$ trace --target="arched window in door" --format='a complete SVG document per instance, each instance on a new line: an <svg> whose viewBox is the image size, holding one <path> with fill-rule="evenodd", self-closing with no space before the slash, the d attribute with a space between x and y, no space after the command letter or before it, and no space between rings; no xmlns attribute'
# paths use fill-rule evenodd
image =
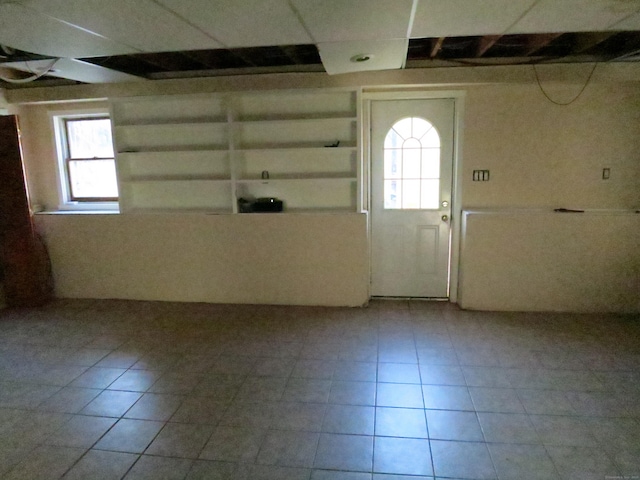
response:
<svg viewBox="0 0 640 480"><path fill-rule="evenodd" d="M434 126L425 119L417 117L408 117L400 120L395 123L386 135L384 145L384 209L439 209L440 147L440 137Z"/></svg>

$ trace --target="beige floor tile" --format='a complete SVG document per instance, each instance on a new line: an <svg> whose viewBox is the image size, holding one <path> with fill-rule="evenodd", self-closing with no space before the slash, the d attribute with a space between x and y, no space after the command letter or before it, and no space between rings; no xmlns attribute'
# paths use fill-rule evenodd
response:
<svg viewBox="0 0 640 480"><path fill-rule="evenodd" d="M70 387L64 387L58 391L39 405L38 409L44 411L67 413L77 413L81 410L101 393L101 389Z"/></svg>
<svg viewBox="0 0 640 480"><path fill-rule="evenodd" d="M373 471L377 473L382 473L412 475L432 475L433 473L429 441L425 439L405 438L375 437L374 446L374 454Z"/></svg>
<svg viewBox="0 0 640 480"><path fill-rule="evenodd" d="M117 390L139 392L145 392L152 386L161 375L161 373L156 371L142 370L129 370L107 387L110 390Z"/></svg>
<svg viewBox="0 0 640 480"><path fill-rule="evenodd" d="M378 374L377 381L385 383L395 383L416 384L420 384L420 371L417 365L411 364L380 363L378 366Z"/></svg>
<svg viewBox="0 0 640 480"><path fill-rule="evenodd" d="M488 446L495 468L500 480L559 480L560 478L556 469L549 455L543 446L531 445L519 445L489 444Z"/></svg>
<svg viewBox="0 0 640 480"><path fill-rule="evenodd" d="M312 471L311 480L372 480L372 475L368 473L356 472L342 472L326 470L319 470L317 469ZM393 480L391 479L385 478L385 480Z"/></svg>
<svg viewBox="0 0 640 480"><path fill-rule="evenodd" d="M422 389L420 385L408 384L377 383L376 404L378 406L416 408L424 408Z"/></svg>
<svg viewBox="0 0 640 480"><path fill-rule="evenodd" d="M494 469L486 444L473 442L462 442L440 441L432 440L430 444L436 478L442 477L449 478L497 479L497 475Z"/></svg>
<svg viewBox="0 0 640 480"><path fill-rule="evenodd" d="M20 444L37 444L42 443L45 439L68 421L72 416L68 414L45 412L30 412L18 421L4 428L2 432L2 437L3 442L15 445Z"/></svg>
<svg viewBox="0 0 640 480"><path fill-rule="evenodd" d="M265 437L256 460L257 464L291 467L312 467L316 453L316 449L318 445L319 433L291 431L270 430Z"/></svg>
<svg viewBox="0 0 640 480"><path fill-rule="evenodd" d="M425 416L425 411L421 409L397 408L379 407L375 409L375 435L380 436L422 438L428 438L427 422ZM338 432L341 433L362 433L360 432Z"/></svg>
<svg viewBox="0 0 640 480"><path fill-rule="evenodd" d="M331 381L327 380L300 378L290 378L287 382L285 388L282 393L281 400L287 402L300 402L323 403L327 402L331 386Z"/></svg>
<svg viewBox="0 0 640 480"><path fill-rule="evenodd" d="M143 455L134 465L129 472L124 478L126 480L183 480L187 475L193 462L192 460L184 459L160 457L149 456Z"/></svg>
<svg viewBox="0 0 640 480"><path fill-rule="evenodd" d="M159 433L145 452L145 454L154 455L196 459L199 455L215 428L210 425L205 425L174 423L167 423Z"/></svg>
<svg viewBox="0 0 640 480"><path fill-rule="evenodd" d="M168 421L180 407L184 401L186 397L181 395L169 394L164 394L146 393L141 396L131 408L124 414L124 418L147 420Z"/></svg>
<svg viewBox="0 0 640 480"><path fill-rule="evenodd" d="M274 411L270 428L284 430L311 431L316 432L320 431L327 406L323 403L319 404L315 403L293 402L281 402L276 405Z"/></svg>
<svg viewBox="0 0 640 480"><path fill-rule="evenodd" d="M61 388L56 386L31 384L9 381L4 382L0 382L0 408L16 408L31 409L35 408L56 393Z"/></svg>
<svg viewBox="0 0 640 480"><path fill-rule="evenodd" d="M234 463L228 462L199 460L194 462L185 480L229 480L237 477L235 475L238 465Z"/></svg>
<svg viewBox="0 0 640 480"><path fill-rule="evenodd" d="M374 429L375 408L366 406L344 405L328 405L322 424L322 431L328 433L352 434L357 435L374 435Z"/></svg>
<svg viewBox="0 0 640 480"><path fill-rule="evenodd" d="M455 410L463 410L474 411L474 406L467 387L459 386L423 385L422 388L425 408L430 409Z"/></svg>
<svg viewBox="0 0 640 480"><path fill-rule="evenodd" d="M129 453L143 453L153 440L165 424L160 422L141 420L121 419L100 440L94 447L96 449L122 452Z"/></svg>
<svg viewBox="0 0 640 480"><path fill-rule="evenodd" d="M134 463L138 459L138 455L126 453L112 452L96 450L90 450L67 472L63 478L65 480L120 480Z"/></svg>
<svg viewBox="0 0 640 480"><path fill-rule="evenodd" d="M335 369L337 362L333 361L306 359L299 359L296 363L291 375L294 378L303 378L325 380L331 380Z"/></svg>
<svg viewBox="0 0 640 480"><path fill-rule="evenodd" d="M640 470L640 374L639 332L636 320L607 315L471 312L443 303L372 301L367 309L192 304L106 300L67 300L27 312L12 311L9 321L0 322L0 477L13 468L10 478L57 478L68 470L67 478L173 478L243 480L465 480L473 478L602 480L606 476L637 475Z"/></svg>
<svg viewBox="0 0 640 480"><path fill-rule="evenodd" d="M101 393L84 408L79 413L86 415L106 416L117 417L123 416L138 400L143 394L135 392L110 391L106 390Z"/></svg>
<svg viewBox="0 0 640 480"><path fill-rule="evenodd" d="M111 368L91 367L79 376L72 382L68 385L73 387L94 388L102 389L106 388L125 372L127 369L117 368Z"/></svg>
<svg viewBox="0 0 640 480"><path fill-rule="evenodd" d="M51 446L40 446L33 450L25 456L23 460L14 467L5 475L4 480L55 480L61 477L84 453L86 449L78 448L59 447Z"/></svg>
<svg viewBox="0 0 640 480"><path fill-rule="evenodd" d="M49 445L67 447L90 448L116 423L116 419L107 417L97 417L91 416L75 415L68 421L49 436L43 443Z"/></svg>
<svg viewBox="0 0 640 480"><path fill-rule="evenodd" d="M317 451L314 463L314 468L320 469L341 470L371 472L373 459L373 436L354 435L322 434L319 440Z"/></svg>
<svg viewBox="0 0 640 480"><path fill-rule="evenodd" d="M208 424L215 425L220 421L229 407L230 403L226 401L222 401L209 397L195 397L191 396L184 399L171 417L172 422L203 424Z"/></svg>
<svg viewBox="0 0 640 480"><path fill-rule="evenodd" d="M328 402L334 404L358 405L371 406L375 405L376 393L376 383L372 382L357 382L333 381L331 384Z"/></svg>
<svg viewBox="0 0 640 480"><path fill-rule="evenodd" d="M543 444L547 446L565 446L588 447L597 447L597 442L591 433L588 425L584 423L580 417L557 416L537 415L530 415L530 419Z"/></svg>
<svg viewBox="0 0 640 480"><path fill-rule="evenodd" d="M464 441L481 442L485 440L475 412L436 410L427 410L426 413L429 432L429 438L439 440L447 440Z"/></svg>
<svg viewBox="0 0 640 480"><path fill-rule="evenodd" d="M597 448L568 446L551 446L546 448L557 470L563 479L572 480L600 480L609 478L613 479L621 476L616 466L608 455Z"/></svg>
<svg viewBox="0 0 640 480"><path fill-rule="evenodd" d="M215 429L200 455L201 459L222 461L227 462L234 462L253 463L256 459L263 441L266 435L267 430L263 428L243 427L230 427L220 426Z"/></svg>
<svg viewBox="0 0 640 480"><path fill-rule="evenodd" d="M518 396L517 390L513 389L478 387L469 387L469 392L472 398L474 405L476 411L481 412L504 413L525 413L525 410Z"/></svg>
<svg viewBox="0 0 640 480"><path fill-rule="evenodd" d="M522 444L540 444L541 440L527 415L521 414L489 413L480 412L478 416L485 438L487 442Z"/></svg>

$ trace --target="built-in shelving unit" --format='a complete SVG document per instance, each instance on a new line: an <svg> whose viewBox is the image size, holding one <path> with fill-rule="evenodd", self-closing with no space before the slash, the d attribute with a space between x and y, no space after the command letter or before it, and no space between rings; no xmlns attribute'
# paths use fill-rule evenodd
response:
<svg viewBox="0 0 640 480"><path fill-rule="evenodd" d="M359 193L360 161L359 146L358 93L353 90L263 92L124 98L111 101L120 189L120 212L197 211L212 213L238 213L237 199L244 198L276 197L284 202L286 212L355 212L360 210Z"/></svg>

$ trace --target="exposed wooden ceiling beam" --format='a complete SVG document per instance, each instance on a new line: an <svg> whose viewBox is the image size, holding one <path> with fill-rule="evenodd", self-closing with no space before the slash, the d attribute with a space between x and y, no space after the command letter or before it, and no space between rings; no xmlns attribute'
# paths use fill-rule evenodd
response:
<svg viewBox="0 0 640 480"><path fill-rule="evenodd" d="M441 37L433 41L431 50L430 54L430 58L433 59L435 58L441 49L444 41L446 37Z"/></svg>
<svg viewBox="0 0 640 480"><path fill-rule="evenodd" d="M613 61L619 61L631 58L640 55L640 49L633 51L624 54L618 57L613 58Z"/></svg>
<svg viewBox="0 0 640 480"><path fill-rule="evenodd" d="M573 54L578 54L586 51L594 47L615 35L620 32L610 32L596 32L588 34L583 35L579 35L576 39L574 43Z"/></svg>
<svg viewBox="0 0 640 480"><path fill-rule="evenodd" d="M482 57L490 48L494 46L497 41L503 36L501 35L488 35L482 37L479 41L478 49L477 50L476 57Z"/></svg>
<svg viewBox="0 0 640 480"><path fill-rule="evenodd" d="M547 34L538 34L530 35L528 39L528 43L526 51L524 52L524 56L530 56L541 49L546 46L554 40L562 35L562 33L551 33Z"/></svg>

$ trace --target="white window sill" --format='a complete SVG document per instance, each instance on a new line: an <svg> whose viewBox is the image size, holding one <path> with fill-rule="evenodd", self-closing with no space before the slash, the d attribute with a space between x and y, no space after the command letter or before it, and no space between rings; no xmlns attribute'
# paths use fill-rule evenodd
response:
<svg viewBox="0 0 640 480"><path fill-rule="evenodd" d="M112 210L114 209L106 210L99 210L62 210L44 211L34 212L34 215L117 215L120 213L119 210Z"/></svg>

